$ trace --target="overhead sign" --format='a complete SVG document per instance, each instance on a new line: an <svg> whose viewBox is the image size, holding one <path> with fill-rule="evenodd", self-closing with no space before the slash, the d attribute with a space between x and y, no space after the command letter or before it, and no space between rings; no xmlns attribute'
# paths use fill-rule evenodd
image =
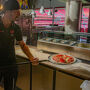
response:
<svg viewBox="0 0 90 90"><path fill-rule="evenodd" d="M19 4L20 4L20 8L23 9L28 9L29 8L28 4L28 0L18 0Z"/></svg>

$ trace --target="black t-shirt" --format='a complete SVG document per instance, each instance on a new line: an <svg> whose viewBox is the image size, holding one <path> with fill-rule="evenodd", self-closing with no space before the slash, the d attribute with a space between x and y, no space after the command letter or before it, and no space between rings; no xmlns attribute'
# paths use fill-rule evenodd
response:
<svg viewBox="0 0 90 90"><path fill-rule="evenodd" d="M22 39L22 35L21 30L19 26L13 22L12 23L10 27L6 29L3 24L1 20L0 21L0 63L1 65L5 64L3 65L11 64L16 62L15 57L15 53L14 44L15 38L17 41L21 41Z"/></svg>

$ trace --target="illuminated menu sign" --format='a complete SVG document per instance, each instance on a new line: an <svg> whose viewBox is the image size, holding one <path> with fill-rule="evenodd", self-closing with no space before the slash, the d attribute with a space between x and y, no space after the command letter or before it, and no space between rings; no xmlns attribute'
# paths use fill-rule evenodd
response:
<svg viewBox="0 0 90 90"><path fill-rule="evenodd" d="M19 2L21 10L22 9L28 9L29 8L28 4L28 0L16 0Z"/></svg>

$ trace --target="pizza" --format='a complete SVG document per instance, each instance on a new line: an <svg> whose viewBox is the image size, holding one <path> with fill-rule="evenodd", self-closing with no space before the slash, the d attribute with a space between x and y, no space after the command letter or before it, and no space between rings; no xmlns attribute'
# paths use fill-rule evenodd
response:
<svg viewBox="0 0 90 90"><path fill-rule="evenodd" d="M69 55L63 54L56 54L58 55L54 55L51 57L51 61L55 63L66 64L70 64L75 62L77 60L75 58Z"/></svg>

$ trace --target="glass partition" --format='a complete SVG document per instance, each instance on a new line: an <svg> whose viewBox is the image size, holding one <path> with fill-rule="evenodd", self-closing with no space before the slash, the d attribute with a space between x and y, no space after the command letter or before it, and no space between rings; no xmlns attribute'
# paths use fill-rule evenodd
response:
<svg viewBox="0 0 90 90"><path fill-rule="evenodd" d="M41 31L40 33L39 31L38 39L39 41L49 43L55 44L59 44L71 46L74 46L87 49L90 49L90 33L77 32L72 34L66 34L65 32L61 31Z"/></svg>

